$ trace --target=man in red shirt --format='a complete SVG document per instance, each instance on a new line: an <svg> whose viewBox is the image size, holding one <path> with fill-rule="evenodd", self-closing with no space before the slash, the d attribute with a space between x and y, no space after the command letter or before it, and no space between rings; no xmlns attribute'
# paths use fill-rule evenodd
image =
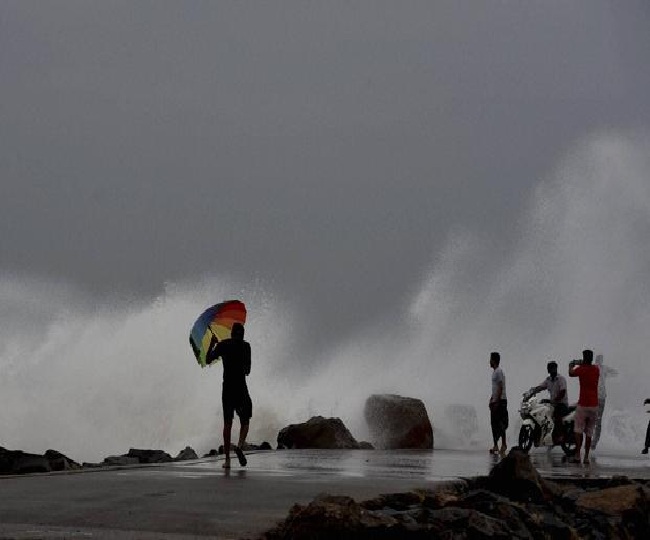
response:
<svg viewBox="0 0 650 540"><path fill-rule="evenodd" d="M583 350L583 362L573 361L569 363L569 377L579 377L580 391L578 405L576 410L575 421L576 449L572 462L579 463L584 433L585 439L585 445L584 464L589 464L589 455L594 428L598 418L598 385L600 373L599 367L593 364L593 350Z"/></svg>

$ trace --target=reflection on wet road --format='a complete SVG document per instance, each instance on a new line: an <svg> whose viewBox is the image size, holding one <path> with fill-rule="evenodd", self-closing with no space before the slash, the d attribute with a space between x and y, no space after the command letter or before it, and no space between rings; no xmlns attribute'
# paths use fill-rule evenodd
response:
<svg viewBox="0 0 650 540"><path fill-rule="evenodd" d="M301 477L313 482L320 477L330 480L334 477L345 478L388 479L393 478L431 481L473 476L486 475L497 462L497 458L485 452L457 450L436 450L432 452L416 451L342 451L300 450L260 452L251 454L245 473L256 476ZM543 450L531 452L532 462L544 477L582 477L603 478L622 475L638 478L650 478L650 459L640 455L594 455L590 466L575 465L567 463L562 452L558 450L551 452ZM184 477L223 474L218 460L210 459L189 463L177 464L175 473ZM231 475L243 474L240 468L234 466ZM174 474L171 470L166 470L165 474Z"/></svg>

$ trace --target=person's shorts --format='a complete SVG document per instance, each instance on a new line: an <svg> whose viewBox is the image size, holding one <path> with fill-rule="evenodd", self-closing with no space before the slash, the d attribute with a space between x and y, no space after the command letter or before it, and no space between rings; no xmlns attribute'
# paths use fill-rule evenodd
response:
<svg viewBox="0 0 650 540"><path fill-rule="evenodd" d="M567 415L568 415L569 411L568 405L564 403L558 403L554 405L553 413L554 419L560 420Z"/></svg>
<svg viewBox="0 0 650 540"><path fill-rule="evenodd" d="M230 422L234 419L234 414L236 412L241 422L247 422L252 416L252 402L249 394L247 388L234 390L223 388L222 397L222 402L224 421L226 422Z"/></svg>
<svg viewBox="0 0 650 540"><path fill-rule="evenodd" d="M509 418L507 406L507 400L501 400L494 404L490 407L491 425L494 438L504 435L509 426Z"/></svg>
<svg viewBox="0 0 650 540"><path fill-rule="evenodd" d="M576 408L575 423L574 429L575 433L584 434L585 436L592 437L596 423L598 419L599 410L598 407L587 407L579 406Z"/></svg>

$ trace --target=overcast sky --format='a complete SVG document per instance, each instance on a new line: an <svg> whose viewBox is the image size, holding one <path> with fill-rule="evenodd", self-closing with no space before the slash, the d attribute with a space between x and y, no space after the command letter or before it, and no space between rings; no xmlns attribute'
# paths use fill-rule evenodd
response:
<svg viewBox="0 0 650 540"><path fill-rule="evenodd" d="M645 1L484 1L364 2L52 1L0 0L0 273L71 284L99 297L115 294L146 298L159 293L167 282L187 282L207 276L226 276L244 282L259 280L311 313L316 326L326 320L333 327L367 323L411 294L454 230L470 230L494 248L495 266L518 239L517 223L538 184L578 140L600 129L635 130L650 127L650 4Z"/></svg>

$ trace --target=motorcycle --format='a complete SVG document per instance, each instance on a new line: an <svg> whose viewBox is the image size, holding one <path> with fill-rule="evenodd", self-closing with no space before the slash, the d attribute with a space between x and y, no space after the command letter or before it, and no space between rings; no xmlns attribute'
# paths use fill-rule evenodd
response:
<svg viewBox="0 0 650 540"><path fill-rule="evenodd" d="M524 394L519 410L522 420L522 424L519 434L519 447L525 452L529 452L533 445L537 448L541 446L551 448L559 445L568 457L572 456L575 451L574 423L575 419L575 406L569 407L569 413L562 418L562 427L558 431L559 441L553 441L554 420L553 415L553 407L549 399L543 399L530 391Z"/></svg>

